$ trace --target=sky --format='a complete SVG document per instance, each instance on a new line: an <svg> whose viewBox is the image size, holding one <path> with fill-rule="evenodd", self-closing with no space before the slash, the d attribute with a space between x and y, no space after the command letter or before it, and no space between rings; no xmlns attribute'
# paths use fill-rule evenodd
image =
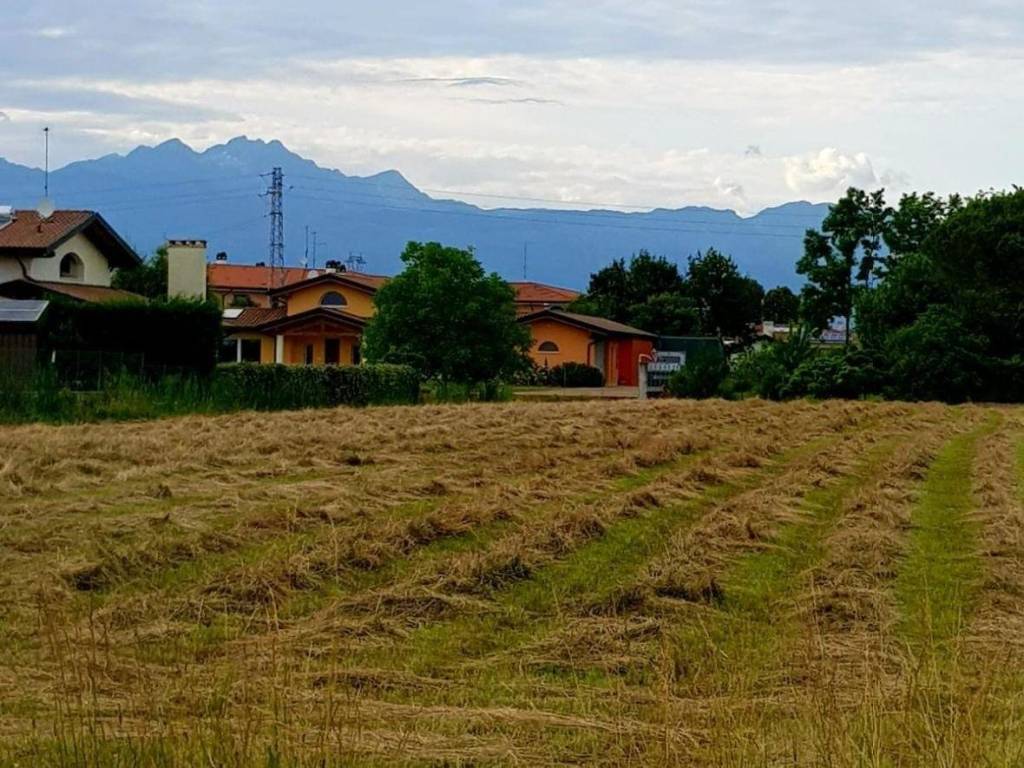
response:
<svg viewBox="0 0 1024 768"><path fill-rule="evenodd" d="M834 201L847 186L966 193L1020 183L1024 156L1024 4L1017 0L861 0L857 4L777 0L514 0L268 2L264 0L76 2L14 0L0 30L0 158L41 167L43 126L51 127L51 168L176 137L199 150L239 135L275 140L327 167L361 175L397 168L414 184L488 207L548 200L640 208L705 204L749 213L791 200Z"/></svg>

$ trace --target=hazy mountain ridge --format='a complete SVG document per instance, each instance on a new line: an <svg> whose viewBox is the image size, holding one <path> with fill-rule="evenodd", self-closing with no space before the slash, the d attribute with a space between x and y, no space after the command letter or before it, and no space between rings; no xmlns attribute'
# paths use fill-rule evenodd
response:
<svg viewBox="0 0 1024 768"><path fill-rule="evenodd" d="M226 250L232 262L249 263L266 260L268 237L264 175L277 165L284 169L285 255L290 264L300 264L304 256L306 224L318 233L317 262L361 252L368 272L393 273L402 268L399 256L407 240L435 240L458 246L472 245L484 265L510 279L523 279L525 253L527 278L573 287L584 287L590 273L614 259L644 248L684 263L688 255L712 246L732 254L741 267L767 286L800 283L792 268L801 252L804 229L819 226L828 205L796 202L770 208L746 219L731 211L700 206L646 211L483 208L456 200L437 199L421 192L394 169L362 178L327 169L288 150L281 142L237 138L199 153L175 138L154 147L141 146L124 155L113 154L73 163L50 173L50 194L59 207L97 209L142 253L147 253L169 237L207 238L211 253ZM33 208L43 193L43 171L0 160L0 203Z"/></svg>

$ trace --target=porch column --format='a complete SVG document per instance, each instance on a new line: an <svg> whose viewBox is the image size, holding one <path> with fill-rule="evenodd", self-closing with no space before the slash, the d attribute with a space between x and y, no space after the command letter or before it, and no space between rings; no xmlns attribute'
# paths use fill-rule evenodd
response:
<svg viewBox="0 0 1024 768"><path fill-rule="evenodd" d="M280 364L284 362L284 335L278 334L275 338L275 362Z"/></svg>
<svg viewBox="0 0 1024 768"><path fill-rule="evenodd" d="M242 342L240 337L236 339L236 362L238 363L242 362Z"/></svg>

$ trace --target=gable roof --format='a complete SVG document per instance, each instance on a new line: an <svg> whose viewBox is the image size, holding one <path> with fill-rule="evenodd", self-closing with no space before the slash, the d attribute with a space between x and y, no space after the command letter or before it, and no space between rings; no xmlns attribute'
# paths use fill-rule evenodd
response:
<svg viewBox="0 0 1024 768"><path fill-rule="evenodd" d="M369 293L374 293L385 282L387 278L351 272L326 272L270 290L272 296L287 295L317 284L337 284L350 286Z"/></svg>
<svg viewBox="0 0 1024 768"><path fill-rule="evenodd" d="M588 315L567 312L557 308L547 308L519 318L519 322L527 324L539 320L546 319L571 325L604 335L629 336L636 336L648 338L655 338L655 334L624 324L604 318Z"/></svg>
<svg viewBox="0 0 1024 768"><path fill-rule="evenodd" d="M230 264L222 262L212 262L207 265L207 284L212 289L275 293L290 289L298 283L306 283L326 275L342 276L350 285L376 290L390 279L386 276L350 271L329 272L323 269L310 269L299 267L284 267L282 285L276 289L271 287L271 267L264 265L240 264ZM515 302L520 303L569 303L580 295L577 291L532 281L510 281L509 285L515 290Z"/></svg>
<svg viewBox="0 0 1024 768"><path fill-rule="evenodd" d="M311 320L325 320L361 329L366 326L367 319L336 308L330 307L317 306L308 310L291 315L287 315L266 321L253 328L265 333L277 332L295 325L301 325Z"/></svg>
<svg viewBox="0 0 1024 768"><path fill-rule="evenodd" d="M46 281L40 281L21 278L0 284L0 295L16 298L37 298L52 294L57 294L81 301L96 303L131 300L136 301L146 301L145 297L129 291L104 286Z"/></svg>
<svg viewBox="0 0 1024 768"><path fill-rule="evenodd" d="M573 290L531 281L510 281L509 284L515 292L515 301L521 303L568 303L579 297L579 292Z"/></svg>
<svg viewBox="0 0 1024 768"><path fill-rule="evenodd" d="M58 210L45 220L35 210L19 210L14 212L12 220L0 229L0 255L8 255L32 257L53 257L56 248L77 234L82 233L96 244L102 253L106 256L111 267L130 267L141 263L141 259L135 252L97 212L83 210Z"/></svg>
<svg viewBox="0 0 1024 768"><path fill-rule="evenodd" d="M353 272L329 272L323 269L310 269L299 267L284 267L282 285L276 288L271 287L272 281L271 267L265 265L231 264L220 262L212 262L207 265L207 283L210 288L224 290L233 289L240 290L274 292L329 274L342 275L361 287L375 289L384 284L388 278L384 276Z"/></svg>
<svg viewBox="0 0 1024 768"><path fill-rule="evenodd" d="M249 328L257 328L266 323L282 319L287 315L285 307L264 308L258 307L243 308L237 316L233 317L226 316L222 319L222 323L225 328L234 328L238 329Z"/></svg>

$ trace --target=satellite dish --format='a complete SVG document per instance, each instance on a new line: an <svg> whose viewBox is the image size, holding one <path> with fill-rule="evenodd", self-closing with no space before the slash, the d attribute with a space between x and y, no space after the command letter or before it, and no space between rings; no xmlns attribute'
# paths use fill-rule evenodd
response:
<svg viewBox="0 0 1024 768"><path fill-rule="evenodd" d="M49 218L55 213L55 206L52 200L45 197L39 201L36 210L39 216L44 220Z"/></svg>

